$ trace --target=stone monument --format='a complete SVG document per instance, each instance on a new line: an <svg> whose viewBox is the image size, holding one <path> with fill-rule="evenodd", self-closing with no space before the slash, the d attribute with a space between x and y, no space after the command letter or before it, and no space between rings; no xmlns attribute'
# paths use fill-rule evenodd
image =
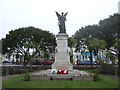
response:
<svg viewBox="0 0 120 90"><path fill-rule="evenodd" d="M65 24L66 18L67 13L64 14L62 11L62 15L61 15L56 12L57 18L58 16L58 22L59 20L58 24L60 32L56 35L57 45L57 47L55 57L55 61L52 65L52 69L61 70L69 70L67 71L73 70L73 66L70 61L70 56L68 50L68 36L66 32Z"/></svg>
<svg viewBox="0 0 120 90"><path fill-rule="evenodd" d="M58 24L60 32L56 35L57 45L57 47L55 57L55 61L52 65L52 69L44 70L37 72L33 73L35 72L31 73L30 78L30 80L86 80L84 81L89 80L89 81L93 80L93 76L90 76L90 74L84 71L80 71L76 69L73 69L73 66L70 61L70 56L68 50L68 36L66 32L65 24L66 18L67 13L64 14L62 11L62 15L61 15L56 12L57 18L58 16L58 22L59 20ZM66 71L67 73L65 74L57 73L60 71Z"/></svg>

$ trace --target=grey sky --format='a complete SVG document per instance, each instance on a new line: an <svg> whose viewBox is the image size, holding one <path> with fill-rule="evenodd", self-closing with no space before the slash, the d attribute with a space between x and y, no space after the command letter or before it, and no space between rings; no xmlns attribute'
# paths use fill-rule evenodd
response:
<svg viewBox="0 0 120 90"><path fill-rule="evenodd" d="M58 24L57 26L58 21L55 12L56 11L59 13L64 12L68 12L66 26L66 32L67 32L69 36L73 35L76 31L82 27L89 25L98 24L99 21L109 17L109 15L113 15L113 14L118 12L118 4L119 0L0 0L0 39L6 35L10 30L14 30L19 28L22 27L35 26L33 27L39 28L43 30L47 30L51 32L52 33L57 34L59 31Z"/></svg>

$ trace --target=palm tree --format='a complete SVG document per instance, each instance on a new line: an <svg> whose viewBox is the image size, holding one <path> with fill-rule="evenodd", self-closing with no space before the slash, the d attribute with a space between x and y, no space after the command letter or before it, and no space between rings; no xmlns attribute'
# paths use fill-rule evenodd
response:
<svg viewBox="0 0 120 90"><path fill-rule="evenodd" d="M94 47L94 42L91 40L93 39L89 40L88 39L87 45L88 43L88 48L90 53L90 57L91 67L93 66L92 61L93 63L93 58L92 54Z"/></svg>
<svg viewBox="0 0 120 90"><path fill-rule="evenodd" d="M98 52L99 50L103 50L106 46L106 42L103 40L102 40L95 38L91 38L93 39L89 39L88 42L88 47L90 54L90 58L91 64L92 66L92 60L93 62L92 58L92 54L93 50L94 52L97 57L97 58L99 61L100 63L100 60L98 58Z"/></svg>

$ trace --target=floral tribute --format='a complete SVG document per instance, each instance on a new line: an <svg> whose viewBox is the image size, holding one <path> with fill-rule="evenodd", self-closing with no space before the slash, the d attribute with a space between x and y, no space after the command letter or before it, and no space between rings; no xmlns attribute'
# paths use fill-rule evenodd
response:
<svg viewBox="0 0 120 90"><path fill-rule="evenodd" d="M59 70L58 69L57 74L68 74L68 70Z"/></svg>

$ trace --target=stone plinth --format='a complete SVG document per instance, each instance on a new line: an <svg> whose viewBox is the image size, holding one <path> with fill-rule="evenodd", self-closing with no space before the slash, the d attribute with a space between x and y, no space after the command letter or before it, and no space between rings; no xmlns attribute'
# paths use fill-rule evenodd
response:
<svg viewBox="0 0 120 90"><path fill-rule="evenodd" d="M57 50L55 57L55 61L52 65L52 69L63 70L73 70L73 66L70 62L70 58L68 50L68 35L65 33L60 33L56 35L57 43L57 48L56 52Z"/></svg>
<svg viewBox="0 0 120 90"><path fill-rule="evenodd" d="M71 71L69 70L68 74L53 74L51 73L51 69L47 69L49 70L44 70L36 72L30 73L30 79L31 81L46 80L73 80L88 81L93 81L93 75L90 73L84 72L86 71L81 71L74 69Z"/></svg>

